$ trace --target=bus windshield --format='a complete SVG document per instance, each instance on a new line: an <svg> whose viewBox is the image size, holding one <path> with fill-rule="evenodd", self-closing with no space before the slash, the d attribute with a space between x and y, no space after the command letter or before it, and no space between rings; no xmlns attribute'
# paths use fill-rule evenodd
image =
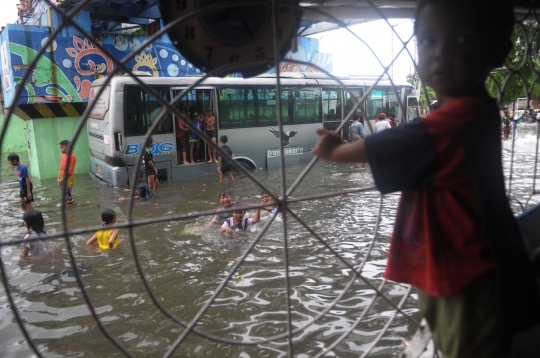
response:
<svg viewBox="0 0 540 358"><path fill-rule="evenodd" d="M156 98L145 91L140 86L125 86L124 117L124 128L126 136L136 136L145 135L148 129L160 113L162 108ZM161 121L153 133L159 134L172 133L174 128L173 123L172 116L169 112ZM160 96L163 100L170 101L170 87L161 86L153 88Z"/></svg>

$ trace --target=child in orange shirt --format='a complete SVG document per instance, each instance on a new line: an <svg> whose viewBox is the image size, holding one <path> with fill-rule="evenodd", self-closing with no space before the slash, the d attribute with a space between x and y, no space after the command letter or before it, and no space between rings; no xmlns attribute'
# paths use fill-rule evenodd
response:
<svg viewBox="0 0 540 358"><path fill-rule="evenodd" d="M68 159L67 153L69 148L70 143L68 140L64 140L59 143L60 150L62 154L61 163L59 173L57 179L58 184L61 188L64 193L65 201L68 204L72 204L75 202L72 196L72 191L74 180L74 171L76 163L76 156L72 153ZM64 181L67 183L64 185Z"/></svg>

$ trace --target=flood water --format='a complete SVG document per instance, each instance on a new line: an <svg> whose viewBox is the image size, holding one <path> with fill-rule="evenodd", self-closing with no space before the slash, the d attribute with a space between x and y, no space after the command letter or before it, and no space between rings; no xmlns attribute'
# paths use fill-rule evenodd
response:
<svg viewBox="0 0 540 358"><path fill-rule="evenodd" d="M289 215L276 219L240 265L196 326L197 331L219 338L212 341L191 333L176 350L174 356L209 357L280 357L288 355L287 340L248 346L231 343L250 343L287 332L287 322L283 225L287 223L288 264L290 288L291 322L294 329L310 324L308 328L293 337L293 355L299 357L314 356L333 343L352 326L372 300L373 292L366 283L356 280L334 307L322 318L312 323L313 318L333 302L353 278L349 268L293 217ZM183 331L183 327L156 307L139 274L137 262L155 299L170 315L183 322L190 322L206 303L262 229L266 220L254 226L253 230L233 239L217 233L218 225L206 229L207 216L137 226L132 232L137 254L135 261L128 229L121 229L119 249L103 251L85 244L94 232L70 235L69 240L76 262L86 267L81 273L84 287L104 328L131 355L139 357L161 357ZM1 253L11 292L27 329L41 353L47 357L115 357L123 355L103 335L90 314L75 277L68 271L71 267L65 238L51 239L51 253L39 258L20 258L21 245L4 246ZM398 194L384 196L380 220L378 216L380 197L376 190L292 204L291 209L346 260L357 266L365 257L372 239L376 235L374 247L363 269L363 277L376 286L381 283ZM133 220L150 219L182 214L189 215L215 209L218 205L217 191L229 187L235 200L251 203L260 202L260 189L245 175L236 173L234 185L219 185L217 176L163 183L153 200L134 202ZM66 208L68 230L98 227L101 223L100 214L103 209L116 210L118 224L128 221L129 201L118 201L125 193L94 180L88 175L76 175L73 194L77 204ZM369 169L319 162L294 193L293 198L374 186ZM529 205L540 201L540 195L531 195L536 144L536 126L523 124L515 148L512 193L523 205L530 196ZM392 306L379 299L354 330L334 348L334 357L357 357L369 347L393 313ZM22 224L22 211L18 204L18 185L15 168L8 166L3 152L1 169L0 224L2 242L24 238L26 231ZM18 327L8 301L4 287L0 286L0 338L2 357L28 357L33 355ZM39 180L33 178L36 209L44 212L46 228L50 234L62 232L61 194L55 179ZM399 314L370 354L374 357L396 357L417 328ZM255 170L252 174L276 193L281 193L280 169ZM407 290L405 286L389 282L381 290L397 304ZM402 309L419 322L413 290ZM286 167L287 186L291 184L306 165L300 164ZM511 141L504 143L504 164L509 169ZM515 212L521 212L518 202L513 201Z"/></svg>

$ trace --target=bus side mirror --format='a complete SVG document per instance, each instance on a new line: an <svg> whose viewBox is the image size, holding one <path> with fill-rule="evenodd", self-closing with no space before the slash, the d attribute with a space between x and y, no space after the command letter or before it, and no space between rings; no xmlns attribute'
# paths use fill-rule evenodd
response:
<svg viewBox="0 0 540 358"><path fill-rule="evenodd" d="M124 151L123 134L120 132L116 132L115 135L115 151L125 152Z"/></svg>

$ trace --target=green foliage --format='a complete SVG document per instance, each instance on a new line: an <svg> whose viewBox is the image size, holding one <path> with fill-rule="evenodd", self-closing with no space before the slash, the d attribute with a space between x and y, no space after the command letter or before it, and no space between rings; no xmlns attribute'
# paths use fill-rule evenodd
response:
<svg viewBox="0 0 540 358"><path fill-rule="evenodd" d="M535 22L528 22L516 25L512 37L512 42L514 45L508 56L504 67L494 70L486 82L486 87L490 95L495 98L499 98L499 92L503 90L504 94L501 102L506 104L514 101L520 97L526 97L529 91L529 98L533 98L540 97L540 76L536 73L534 69L540 69L540 25Z"/></svg>
<svg viewBox="0 0 540 358"><path fill-rule="evenodd" d="M527 23L516 24L512 38L512 42L514 45L507 58L504 66L492 71L486 82L486 87L490 95L494 98L498 98L501 91L505 94L502 99L502 103L507 104L512 102L521 97L527 97L527 91L530 98L540 98L540 24L536 22L525 22ZM421 109L425 109L436 99L435 92L429 87L420 86L420 96L419 100ZM416 75L411 74L407 76L407 82L416 86L418 79ZM427 91L429 99L426 99L426 91Z"/></svg>
<svg viewBox="0 0 540 358"><path fill-rule="evenodd" d="M427 86L420 86L419 105L421 110L423 109L427 109L432 102L436 100L436 96L434 90L431 88ZM407 76L406 81L412 84L416 87L417 82L419 81L416 75L414 74L410 74L408 75ZM426 92L427 90L428 98L426 98L426 97Z"/></svg>
<svg viewBox="0 0 540 358"><path fill-rule="evenodd" d="M148 32L144 29L143 28L139 28L135 30L125 30L121 32L125 35L140 36L148 36Z"/></svg>

